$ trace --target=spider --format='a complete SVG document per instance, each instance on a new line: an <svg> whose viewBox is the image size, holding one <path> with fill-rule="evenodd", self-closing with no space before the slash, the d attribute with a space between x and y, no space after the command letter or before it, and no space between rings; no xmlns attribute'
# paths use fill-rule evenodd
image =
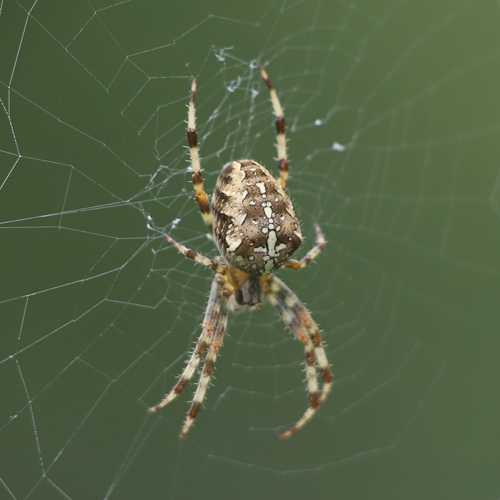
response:
<svg viewBox="0 0 500 500"><path fill-rule="evenodd" d="M270 93L277 131L277 148L280 179L276 180L265 167L252 160L244 159L227 163L220 173L213 194L211 206L203 186L197 137L195 107L196 79L193 79L188 110L188 126L187 133L195 194L203 219L219 250L220 256L212 260L182 245L165 233L165 238L184 255L212 269L215 273L200 336L184 370L173 388L160 403L148 410L155 412L174 400L183 390L192 378L204 355L204 364L193 400L180 436L184 437L194 422L206 393L227 326L228 310L235 310L241 306L253 309L261 308L266 297L286 325L305 346L307 383L310 400L309 407L295 425L278 438L286 438L299 429L311 418L325 400L332 384L332 377L318 327L304 305L288 287L272 273L281 267L294 270L303 269L324 249L326 242L319 226L315 225L316 245L299 261L290 258L302 241L301 231L291 200L285 192L288 174L284 113L276 93L264 69L259 67ZM318 385L316 364L319 368L324 382L321 392Z"/></svg>

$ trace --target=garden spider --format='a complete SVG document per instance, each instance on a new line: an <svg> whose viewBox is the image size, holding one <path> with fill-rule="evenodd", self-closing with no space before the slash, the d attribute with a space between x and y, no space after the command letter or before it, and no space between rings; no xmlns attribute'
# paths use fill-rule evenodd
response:
<svg viewBox="0 0 500 500"><path fill-rule="evenodd" d="M180 436L184 437L195 420L205 395L226 330L228 311L243 306L253 309L262 308L264 298L268 299L287 326L305 346L307 382L310 399L309 407L299 421L279 438L286 438L303 426L313 415L325 400L332 384L332 377L318 327L303 304L289 288L271 273L281 267L296 270L306 267L326 246L320 227L316 225L316 245L300 260L289 259L302 242L300 227L291 202L285 191L288 175L284 114L277 96L264 69L259 68L270 92L274 114L276 118L278 162L281 174L279 182L260 164L246 159L230 162L224 166L218 178L213 194L211 208L202 181L195 120L195 104L196 78L192 82L187 131L195 194L204 222L215 241L221 255L212 260L188 248L166 235L166 239L186 256L212 269L216 274L213 282L200 336L185 369L176 384L163 401L148 410L153 413L169 403L181 393L193 376L204 354L205 359L198 386ZM318 387L316 363L319 367L324 381L321 393Z"/></svg>

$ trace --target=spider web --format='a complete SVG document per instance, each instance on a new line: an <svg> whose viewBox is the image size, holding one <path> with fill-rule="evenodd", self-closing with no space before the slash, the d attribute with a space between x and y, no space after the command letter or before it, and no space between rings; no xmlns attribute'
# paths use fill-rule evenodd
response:
<svg viewBox="0 0 500 500"><path fill-rule="evenodd" d="M0 363L0 497L9 499L248 498L302 498L309 494L340 498L499 498L498 367L500 208L499 5L492 1L407 2L395 0L232 2L88 1L0 0L0 219L2 261ZM198 77L197 113L206 188L210 194L222 164L236 158L253 158L276 172L273 119L268 93L256 67L264 64L285 108L291 165L290 191L307 239L301 252L312 245L316 221L323 229L329 244L315 264L299 273L278 273L306 304L321 327L335 375L334 390L323 408L305 428L284 443L273 439L299 419L307 404L302 348L269 308L231 315L227 335L217 363L217 379L193 428L183 441L177 440L194 386L157 415L145 411L170 389L199 333L212 277L210 272L181 257L162 237L164 230L193 249L215 256L193 197L185 147L186 106L191 78Z"/></svg>

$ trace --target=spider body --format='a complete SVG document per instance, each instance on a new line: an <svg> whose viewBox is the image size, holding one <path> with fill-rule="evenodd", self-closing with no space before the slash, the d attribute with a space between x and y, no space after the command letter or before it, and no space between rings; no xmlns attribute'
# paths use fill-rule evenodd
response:
<svg viewBox="0 0 500 500"><path fill-rule="evenodd" d="M253 276L270 274L282 266L299 246L302 240L300 226L289 198L281 186L263 166L251 160L242 160L229 163L223 168L217 182L212 200L213 228L216 243L221 254L230 265Z"/></svg>
<svg viewBox="0 0 500 500"><path fill-rule="evenodd" d="M264 298L263 289L267 282L265 278L253 275L250 275L234 268L229 271L227 278L234 290L233 296L236 304L231 304L231 309L236 310L238 306L244 306L253 309L260 309L264 304Z"/></svg>
<svg viewBox="0 0 500 500"><path fill-rule="evenodd" d="M240 306L255 309L262 307L266 298L286 325L303 345L305 350L307 382L310 401L308 409L294 426L279 437L287 437L300 428L311 418L325 400L332 384L332 377L318 326L304 305L290 289L272 273L281 267L296 270L306 267L324 248L326 243L319 226L315 226L316 244L301 260L290 259L302 242L301 230L291 201L285 191L288 177L288 164L286 146L284 114L277 96L263 68L259 68L270 92L276 122L279 180L275 179L265 167L252 160L232 161L224 166L216 183L211 205L203 186L196 130L195 105L196 79L192 85L188 116L188 141L193 172L193 186L202 217L218 248L220 256L212 260L180 244L167 234L165 238L183 254L213 270L215 274L200 336L183 372L173 388L160 403L148 410L155 412L174 400L192 379L203 357L204 361L199 383L180 437L184 437L197 416L210 381L227 326L228 310L235 310ZM323 380L323 387L319 389L317 368Z"/></svg>

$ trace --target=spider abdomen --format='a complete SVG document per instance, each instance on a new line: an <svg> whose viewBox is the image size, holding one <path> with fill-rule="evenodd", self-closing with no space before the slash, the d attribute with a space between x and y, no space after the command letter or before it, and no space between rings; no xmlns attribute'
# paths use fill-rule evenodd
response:
<svg viewBox="0 0 500 500"><path fill-rule="evenodd" d="M300 226L295 214L291 201L277 180L261 165L251 160L232 161L225 165L220 174L215 187L212 202L212 213L214 221L214 232L216 243L223 257L233 266L251 275L263 275L272 273L286 262L300 245L302 240Z"/></svg>

